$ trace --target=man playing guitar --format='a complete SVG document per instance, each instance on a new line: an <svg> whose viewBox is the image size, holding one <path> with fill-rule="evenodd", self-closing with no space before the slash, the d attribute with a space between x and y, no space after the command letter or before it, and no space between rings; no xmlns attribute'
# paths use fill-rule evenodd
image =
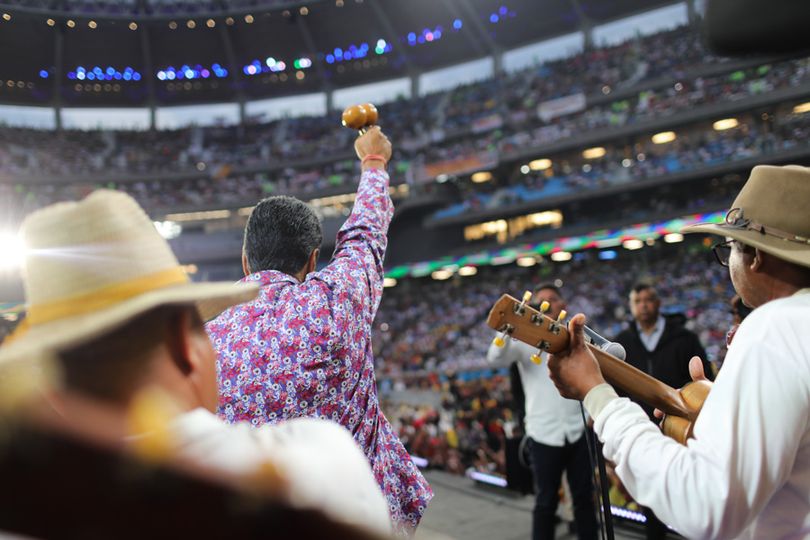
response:
<svg viewBox="0 0 810 540"><path fill-rule="evenodd" d="M604 378L594 355L585 344L583 332L585 317L577 314L569 323L570 346L548 359L553 381L563 396L581 400L595 421L594 429L603 442L605 457L616 463L616 471L633 498L651 508L664 521L689 538L798 538L810 534L810 291L810 168L757 166L731 207L724 224L702 224L686 228L684 232L712 233L727 237L713 248L721 264L728 266L732 283L746 304L757 309L741 324L722 369L694 425L693 438L684 446L664 436L638 405L618 396ZM701 363L693 358L690 368L694 379L702 378Z"/></svg>

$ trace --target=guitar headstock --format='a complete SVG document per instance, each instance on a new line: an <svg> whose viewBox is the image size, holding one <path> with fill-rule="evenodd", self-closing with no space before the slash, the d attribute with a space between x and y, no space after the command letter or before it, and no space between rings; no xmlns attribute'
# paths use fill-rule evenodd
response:
<svg viewBox="0 0 810 540"><path fill-rule="evenodd" d="M555 353L568 348L569 338L567 328L564 320L554 320L528 305L526 301L521 301L509 295L504 294L495 304L491 310L487 319L488 326L503 334L535 347L544 352ZM564 319L564 314L560 319Z"/></svg>

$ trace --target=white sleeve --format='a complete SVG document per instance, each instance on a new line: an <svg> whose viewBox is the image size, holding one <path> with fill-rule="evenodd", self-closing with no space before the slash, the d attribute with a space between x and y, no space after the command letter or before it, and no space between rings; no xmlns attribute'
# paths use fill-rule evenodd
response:
<svg viewBox="0 0 810 540"><path fill-rule="evenodd" d="M616 471L630 493L640 503L653 509L659 518L689 538L730 538L738 536L755 518L790 475L799 445L806 429L807 382L798 373L807 368L786 352L786 340L774 335L774 326L769 324L771 336L749 325L744 337L739 332L695 426L695 438L683 446L664 436L637 405L624 398L609 400L596 418L594 427L604 446L604 456L617 464Z"/></svg>

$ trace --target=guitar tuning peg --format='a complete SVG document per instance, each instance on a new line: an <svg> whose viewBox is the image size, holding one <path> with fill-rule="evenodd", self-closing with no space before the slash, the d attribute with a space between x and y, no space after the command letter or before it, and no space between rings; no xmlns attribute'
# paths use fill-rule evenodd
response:
<svg viewBox="0 0 810 540"><path fill-rule="evenodd" d="M528 291L528 290L524 292L521 305L524 305L530 301L532 295L531 291Z"/></svg>
<svg viewBox="0 0 810 540"><path fill-rule="evenodd" d="M539 366L542 362L542 358L540 354L535 353L533 354L532 354L530 358L533 363Z"/></svg>
<svg viewBox="0 0 810 540"><path fill-rule="evenodd" d="M567 311L562 309L557 319L558 320L556 321L561 323L566 319L567 315Z"/></svg>
<svg viewBox="0 0 810 540"><path fill-rule="evenodd" d="M504 347L506 343L505 339L507 339L503 336L499 335L494 338L492 343L497 347L499 348L503 348Z"/></svg>
<svg viewBox="0 0 810 540"><path fill-rule="evenodd" d="M540 310L542 313L546 313L550 308L550 305L548 301L543 301L540 306Z"/></svg>

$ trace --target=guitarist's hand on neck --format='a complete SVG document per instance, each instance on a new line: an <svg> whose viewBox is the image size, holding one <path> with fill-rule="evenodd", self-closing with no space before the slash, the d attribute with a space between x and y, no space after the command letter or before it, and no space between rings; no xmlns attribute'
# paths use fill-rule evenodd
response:
<svg viewBox="0 0 810 540"><path fill-rule="evenodd" d="M570 399L583 400L591 389L605 382L596 359L593 354L586 346L583 328L585 324L585 315L578 314L569 321L568 327L570 339L568 349L549 356L548 365L552 380L562 396Z"/></svg>

